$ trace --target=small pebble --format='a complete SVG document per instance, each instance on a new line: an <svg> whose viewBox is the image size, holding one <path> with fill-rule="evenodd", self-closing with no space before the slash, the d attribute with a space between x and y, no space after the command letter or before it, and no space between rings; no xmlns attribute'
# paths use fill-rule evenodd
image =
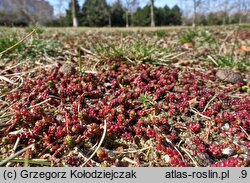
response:
<svg viewBox="0 0 250 183"><path fill-rule="evenodd" d="M59 68L59 72L63 72L62 73L70 75L71 74L75 74L76 71L74 66L72 66L74 65L69 63L65 63Z"/></svg>
<svg viewBox="0 0 250 183"><path fill-rule="evenodd" d="M240 73L232 71L233 70L227 69L219 69L216 74L217 78L218 78L223 81L227 82L232 83L234 84L239 82L244 83L244 78Z"/></svg>
<svg viewBox="0 0 250 183"><path fill-rule="evenodd" d="M226 131L229 130L230 127L228 123L226 123L220 128Z"/></svg>
<svg viewBox="0 0 250 183"><path fill-rule="evenodd" d="M164 155L163 158L167 164L168 163L169 163L171 159L169 156L170 155Z"/></svg>
<svg viewBox="0 0 250 183"><path fill-rule="evenodd" d="M222 154L224 154L229 156L233 154L235 152L229 147L226 148L222 150Z"/></svg>

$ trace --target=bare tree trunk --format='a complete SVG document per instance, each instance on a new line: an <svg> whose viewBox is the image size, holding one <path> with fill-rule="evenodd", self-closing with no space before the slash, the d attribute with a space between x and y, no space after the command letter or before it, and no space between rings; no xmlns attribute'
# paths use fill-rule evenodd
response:
<svg viewBox="0 0 250 183"><path fill-rule="evenodd" d="M193 9L194 7L193 16L192 25L195 29L196 25L196 17L197 11L196 13L197 9L197 4L196 0L193 0L193 5L194 3Z"/></svg>
<svg viewBox="0 0 250 183"><path fill-rule="evenodd" d="M134 25L134 18L133 20L134 16L133 18L134 13L132 11L131 16L131 27L135 26Z"/></svg>
<svg viewBox="0 0 250 183"><path fill-rule="evenodd" d="M139 2L138 0L125 0L126 14L126 27L129 27L129 15L131 16L130 21L130 25L134 26L133 25L133 14L138 6Z"/></svg>
<svg viewBox="0 0 250 183"><path fill-rule="evenodd" d="M223 25L226 25L226 15L223 15L223 19L222 22L223 20Z"/></svg>
<svg viewBox="0 0 250 183"><path fill-rule="evenodd" d="M109 27L113 27L112 26L111 13L109 13Z"/></svg>
<svg viewBox="0 0 250 183"><path fill-rule="evenodd" d="M241 25L242 23L242 15L243 7L242 9L244 2L245 1L239 0L239 2L237 3L239 3L238 7L238 11L239 17L238 24Z"/></svg>
<svg viewBox="0 0 250 183"><path fill-rule="evenodd" d="M150 0L151 2L151 27L155 27L154 13L154 0Z"/></svg>
<svg viewBox="0 0 250 183"><path fill-rule="evenodd" d="M72 13L73 23L73 27L78 27L78 22L76 14L76 0L72 0Z"/></svg>
<svg viewBox="0 0 250 183"><path fill-rule="evenodd" d="M126 12L126 27L129 27L129 13L127 9Z"/></svg>

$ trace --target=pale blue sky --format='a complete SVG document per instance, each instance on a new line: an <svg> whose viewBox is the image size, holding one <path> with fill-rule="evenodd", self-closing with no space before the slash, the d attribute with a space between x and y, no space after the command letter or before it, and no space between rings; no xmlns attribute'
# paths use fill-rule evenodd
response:
<svg viewBox="0 0 250 183"><path fill-rule="evenodd" d="M60 13L61 12L63 13L66 7L67 7L70 0L46 0L51 3L50 4L54 6L54 10L56 14ZM160 7L161 7L167 4L170 7L175 6L173 5L178 4L180 5L181 0L155 0L155 6ZM147 4L149 0L139 0L140 4L140 6L143 6ZM108 3L111 4L116 1L114 0L107 0ZM84 1L85 0L79 0L80 5L82 5Z"/></svg>

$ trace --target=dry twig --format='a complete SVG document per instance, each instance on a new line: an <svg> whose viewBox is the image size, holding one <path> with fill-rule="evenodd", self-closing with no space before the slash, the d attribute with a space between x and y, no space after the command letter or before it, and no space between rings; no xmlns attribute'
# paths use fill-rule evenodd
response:
<svg viewBox="0 0 250 183"><path fill-rule="evenodd" d="M12 46L1 52L0 51L0 56L9 51L13 49L20 44L30 37L36 30L37 29L33 29L31 32L18 42Z"/></svg>
<svg viewBox="0 0 250 183"><path fill-rule="evenodd" d="M90 156L81 166L82 167L86 165L89 160L93 158L93 157L101 146L105 138L107 129L107 124L105 119L104 121L104 125L103 134L99 143L96 149L95 150Z"/></svg>

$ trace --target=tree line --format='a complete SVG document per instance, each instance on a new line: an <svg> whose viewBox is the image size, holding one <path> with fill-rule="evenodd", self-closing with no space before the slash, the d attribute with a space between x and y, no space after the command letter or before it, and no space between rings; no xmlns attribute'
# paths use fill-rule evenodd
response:
<svg viewBox="0 0 250 183"><path fill-rule="evenodd" d="M183 18L183 23L187 25L193 25L194 27L197 25L219 25L234 24L249 23L250 21L250 0L187 0L185 1L191 3L193 8L192 13L192 17L187 18L185 15Z"/></svg>
<svg viewBox="0 0 250 183"><path fill-rule="evenodd" d="M104 0L86 0L81 7L78 0L71 0L66 11L65 16L62 16L50 23L49 25L56 26L79 26L102 27L106 26L115 27L143 26L155 26L178 25L182 25L182 13L180 7L176 5L171 8L166 5L163 7L158 7L160 8L154 6L154 0L150 0L148 4L143 7L138 7L138 1L134 0L126 0L124 5L121 0L116 0L111 6Z"/></svg>
<svg viewBox="0 0 250 183"><path fill-rule="evenodd" d="M79 0L58 0L58 6L68 2L67 10L60 11L60 16L53 16L53 7L45 0L0 0L0 26L25 26L37 24L51 26L72 26L109 27L150 26L186 25L218 25L250 23L250 0L186 0L176 1L176 3L181 1L181 4L170 7L166 5L162 7L156 7L154 2L158 2L161 0L147 0L148 3L144 6L140 8L139 0L117 0L112 4L107 3L108 0L84 0L83 4L79 4ZM167 3L168 1L163 1Z"/></svg>
<svg viewBox="0 0 250 183"><path fill-rule="evenodd" d="M177 4L171 8L166 5L163 7L156 7L154 4L156 0L148 0L148 4L140 8L138 0L117 0L111 5L107 4L106 0L86 0L80 7L78 0L71 0L66 11L65 15L52 22L52 25L57 26L86 26L99 27L108 26L112 27L147 26L156 26L179 25L193 25L194 27L197 25L219 25L249 23L250 21L250 0L182 0L182 10ZM193 8L188 9L185 3L188 3Z"/></svg>

